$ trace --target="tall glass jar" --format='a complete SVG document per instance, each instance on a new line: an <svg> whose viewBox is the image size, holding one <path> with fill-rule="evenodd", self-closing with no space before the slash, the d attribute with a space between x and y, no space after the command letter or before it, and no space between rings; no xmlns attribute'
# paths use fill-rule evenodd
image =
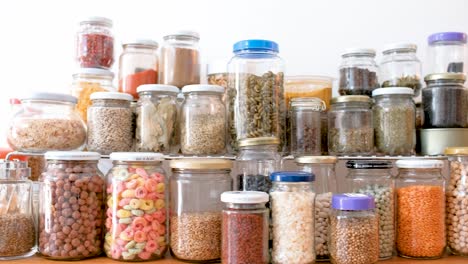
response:
<svg viewBox="0 0 468 264"><path fill-rule="evenodd" d="M145 153L115 152L110 155L113 166L107 175L106 202L107 206L105 226L106 228L104 250L108 257L115 260L131 262L153 260L163 258L168 248L168 230L167 209L168 197L166 173L162 167L163 155L158 153Z"/></svg>
<svg viewBox="0 0 468 264"><path fill-rule="evenodd" d="M205 263L219 260L221 256L221 226L223 204L220 199L222 193L232 190L232 179L230 174L233 164L231 160L215 159L183 159L181 160L173 160L170 164L173 173L171 177L170 190L171 195L170 208L171 219L170 220L171 254L178 259L193 262L200 262Z"/></svg>
<svg viewBox="0 0 468 264"><path fill-rule="evenodd" d="M435 259L440 258L444 254L446 243L445 210L445 194L444 190L445 182L441 172L443 165L443 161L437 160L398 160L395 165L399 168L396 183L396 245L399 256L410 258L431 259Z"/></svg>
<svg viewBox="0 0 468 264"><path fill-rule="evenodd" d="M377 77L378 67L375 61L376 52L372 49L355 48L346 50L341 56L342 60L339 70L339 95L364 95L371 96L373 90L379 87L379 83Z"/></svg>
<svg viewBox="0 0 468 264"><path fill-rule="evenodd" d="M387 155L411 155L415 154L416 138L415 122L416 114L416 110L413 98L413 89L402 87L394 87L390 88L380 88L373 91L374 104L373 107L373 119L376 151L380 154Z"/></svg>
<svg viewBox="0 0 468 264"><path fill-rule="evenodd" d="M426 72L430 74L435 73L444 73L448 72L463 73L468 74L468 55L467 34L462 32L440 32L432 34L428 38L428 44L429 44L427 56L427 63L428 67Z"/></svg>
<svg viewBox="0 0 468 264"><path fill-rule="evenodd" d="M373 116L371 108L371 99L367 96L352 95L350 96L341 96L333 98L331 104L331 109L328 113L328 150L331 155L369 155L373 152L374 144L374 137Z"/></svg>
<svg viewBox="0 0 468 264"><path fill-rule="evenodd" d="M158 42L148 39L135 39L137 40L127 41L122 44L123 48L122 54L120 55L119 66L119 92L127 93L131 95L137 100L139 96L137 89L140 85L149 84L156 84L158 80L158 56L157 52L158 46Z"/></svg>
<svg viewBox="0 0 468 264"><path fill-rule="evenodd" d="M98 169L99 154L94 152L83 152L74 151L70 152L46 152L45 157L47 164L41 180L39 219L39 251L44 257L59 260L78 260L100 255L103 240L104 212L104 196L105 184L102 173Z"/></svg>
<svg viewBox="0 0 468 264"><path fill-rule="evenodd" d="M221 201L225 203L225 207L222 213L222 253L221 262L228 264L240 263L259 264L265 264L269 263L268 237L269 229L269 210L264 206L269 200L269 195L263 192L245 191L243 192L224 192L221 196Z"/></svg>

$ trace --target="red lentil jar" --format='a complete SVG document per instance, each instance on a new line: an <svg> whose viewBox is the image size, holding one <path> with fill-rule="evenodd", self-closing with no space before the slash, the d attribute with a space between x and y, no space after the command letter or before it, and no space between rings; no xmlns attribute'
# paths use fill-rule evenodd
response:
<svg viewBox="0 0 468 264"><path fill-rule="evenodd" d="M112 32L112 20L102 17L89 17L79 23L79 29L76 35L76 60L79 66L85 68L99 68L110 69L114 61L114 38Z"/></svg>

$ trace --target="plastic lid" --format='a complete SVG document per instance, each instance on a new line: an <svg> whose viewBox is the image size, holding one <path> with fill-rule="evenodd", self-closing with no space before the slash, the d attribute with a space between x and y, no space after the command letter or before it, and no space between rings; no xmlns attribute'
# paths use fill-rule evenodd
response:
<svg viewBox="0 0 468 264"><path fill-rule="evenodd" d="M468 155L468 147L447 147L445 150L445 154L448 155Z"/></svg>
<svg viewBox="0 0 468 264"><path fill-rule="evenodd" d="M376 160L351 160L346 163L346 167L350 169L388 169L392 168L392 162L390 161Z"/></svg>
<svg viewBox="0 0 468 264"><path fill-rule="evenodd" d="M182 88L182 93L199 92L207 92L224 93L225 90L224 87L216 85L199 84L195 84L193 85L187 85Z"/></svg>
<svg viewBox="0 0 468 264"><path fill-rule="evenodd" d="M331 99L331 104L337 103L348 102L362 102L369 103L371 102L371 98L369 96L363 95L345 95L341 96L335 97Z"/></svg>
<svg viewBox="0 0 468 264"><path fill-rule="evenodd" d="M71 151L49 151L44 154L44 158L47 160L99 160L101 156L99 153L95 152L72 151Z"/></svg>
<svg viewBox="0 0 468 264"><path fill-rule="evenodd" d="M97 68L79 68L75 74L73 74L73 77L80 75L85 75L100 76L104 76L113 78L114 77L114 73L109 70Z"/></svg>
<svg viewBox="0 0 468 264"><path fill-rule="evenodd" d="M168 37L175 36L185 36L192 37L198 39L200 39L200 36L198 32L189 30L179 30L172 33L166 35L162 38L167 39Z"/></svg>
<svg viewBox="0 0 468 264"><path fill-rule="evenodd" d="M79 24L81 25L93 23L93 24L97 24L104 25L112 28L113 22L111 19L105 17L95 16L89 16L91 17L87 17L81 20Z"/></svg>
<svg viewBox="0 0 468 264"><path fill-rule="evenodd" d="M374 49L366 48L349 48L344 51L341 56L344 57L356 55L367 55L373 57L377 56L376 55L376 51Z"/></svg>
<svg viewBox="0 0 468 264"><path fill-rule="evenodd" d="M389 88L380 88L373 90L372 95L373 97L383 95L399 94L400 95L414 95L414 90L410 88L404 87L393 87Z"/></svg>
<svg viewBox="0 0 468 264"><path fill-rule="evenodd" d="M158 42L150 39L138 38L134 39L123 40L122 45L124 47L127 45L134 45L145 46L154 48L158 48L159 45Z"/></svg>
<svg viewBox="0 0 468 264"><path fill-rule="evenodd" d="M117 92L95 92L90 95L90 99L92 100L103 99L124 100L129 101L133 101L133 96L132 96L129 94Z"/></svg>
<svg viewBox="0 0 468 264"><path fill-rule="evenodd" d="M240 147L248 146L263 145L278 145L280 144L280 140L278 138L274 137L258 137L256 138L252 138L242 139L238 141L239 148Z"/></svg>
<svg viewBox="0 0 468 264"><path fill-rule="evenodd" d="M273 41L267 40L255 39L252 39L248 40L244 40L236 42L233 46L233 52L236 53L245 50L267 51L279 52L279 47L277 43Z"/></svg>
<svg viewBox="0 0 468 264"><path fill-rule="evenodd" d="M76 104L78 100L77 98L71 95L58 93L37 92L29 94L29 95L22 98L21 97L21 101L28 100L46 100L53 101L68 102Z"/></svg>
<svg viewBox="0 0 468 264"><path fill-rule="evenodd" d="M269 196L268 194L264 192L252 191L229 191L227 192L223 192L221 195L221 201L225 203L244 204L252 204L265 203L269 201Z"/></svg>
<svg viewBox="0 0 468 264"><path fill-rule="evenodd" d="M318 111L325 111L326 109L326 105L324 101L319 98L313 97L297 97L292 99L291 98L290 105L291 107L303 109L308 109Z"/></svg>
<svg viewBox="0 0 468 264"><path fill-rule="evenodd" d="M270 174L270 177L271 181L284 182L311 182L315 181L315 174L307 172L301 171L277 171L279 172L274 172Z"/></svg>
<svg viewBox="0 0 468 264"><path fill-rule="evenodd" d="M399 168L442 168L443 166L443 161L439 160L427 160L414 159L410 160L397 160L395 165Z"/></svg>
<svg viewBox="0 0 468 264"><path fill-rule="evenodd" d="M137 93L148 92L148 91L153 92L164 92L179 93L179 88L175 86L162 84L146 84L138 86L137 91Z"/></svg>
<svg viewBox="0 0 468 264"><path fill-rule="evenodd" d="M160 153L144 152L114 152L110 154L110 158L111 160L120 161L149 161L147 162L156 161L160 161L164 160L164 155Z"/></svg>
<svg viewBox="0 0 468 264"><path fill-rule="evenodd" d="M340 210L348 210L352 211L367 210L374 209L375 205L374 198L371 196L363 194L351 193L346 193L342 194L336 194L332 196L332 208Z"/></svg>
<svg viewBox="0 0 468 264"><path fill-rule="evenodd" d="M454 80L465 81L466 77L465 74L461 73L437 73L433 74L430 74L425 76L424 81L425 79L425 82L440 80Z"/></svg>
<svg viewBox="0 0 468 264"><path fill-rule="evenodd" d="M295 160L296 163L305 164L335 164L337 161L337 157L333 156L299 156L301 157L296 157Z"/></svg>
<svg viewBox="0 0 468 264"><path fill-rule="evenodd" d="M233 167L233 163L231 160L223 159L179 159L177 160L172 160L170 163L170 167L174 169L214 169L212 170L221 169L230 169Z"/></svg>
<svg viewBox="0 0 468 264"><path fill-rule="evenodd" d="M456 41L462 43L467 43L467 37L466 33L462 32L438 32L440 33L435 33L429 36L428 39L428 43L431 44L442 41Z"/></svg>
<svg viewBox="0 0 468 264"><path fill-rule="evenodd" d="M386 54L397 51L409 51L416 52L417 50L417 45L412 43L394 43L384 46L383 52L381 53Z"/></svg>

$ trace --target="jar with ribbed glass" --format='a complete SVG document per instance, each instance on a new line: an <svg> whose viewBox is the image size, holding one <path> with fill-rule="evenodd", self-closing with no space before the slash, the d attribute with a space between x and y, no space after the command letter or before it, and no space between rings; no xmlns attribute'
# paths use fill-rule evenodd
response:
<svg viewBox="0 0 468 264"><path fill-rule="evenodd" d="M113 20L103 17L89 17L79 22L79 28L76 34L76 47L75 58L79 67L84 68L97 68L110 69L114 61L114 37L112 32Z"/></svg>
<svg viewBox="0 0 468 264"><path fill-rule="evenodd" d="M339 95L364 95L371 96L373 89L380 87L377 76L378 67L375 61L376 52L372 49L362 48L353 48L345 51L342 55L342 61L339 70Z"/></svg>

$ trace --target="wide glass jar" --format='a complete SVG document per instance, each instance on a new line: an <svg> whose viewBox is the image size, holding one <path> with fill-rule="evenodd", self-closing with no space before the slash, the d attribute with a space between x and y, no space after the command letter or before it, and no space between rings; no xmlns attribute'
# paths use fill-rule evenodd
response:
<svg viewBox="0 0 468 264"><path fill-rule="evenodd" d="M222 193L232 190L232 179L230 175L233 164L231 160L217 159L182 159L171 161L170 165L173 173L171 177L170 190L171 195L170 204L170 237L171 253L175 258L186 261L203 263L216 261L220 259L221 255L221 224L223 204L220 199Z"/></svg>
<svg viewBox="0 0 468 264"><path fill-rule="evenodd" d="M364 95L371 96L373 90L379 87L379 83L377 77L378 67L375 61L376 52L372 49L355 48L346 50L341 56L342 60L339 70L339 95Z"/></svg>
<svg viewBox="0 0 468 264"><path fill-rule="evenodd" d="M332 155L369 155L373 152L374 144L374 137L373 116L371 108L371 99L367 96L352 95L350 96L341 96L333 98L331 109L328 113L328 152Z"/></svg>
<svg viewBox="0 0 468 264"><path fill-rule="evenodd" d="M437 160L415 160L399 160L395 163L398 168L398 176L396 182L396 247L399 256L410 258L429 259L435 259L440 258L444 254L446 243L445 208L445 194L444 190L445 182L441 172L443 165L443 161Z"/></svg>
<svg viewBox="0 0 468 264"><path fill-rule="evenodd" d="M167 212L168 194L166 173L162 167L163 155L158 153L141 153L115 152L110 155L113 166L107 175L106 218L105 224L106 228L104 250L107 256L112 259L122 261L145 261L163 258L168 248L168 225Z"/></svg>
<svg viewBox="0 0 468 264"><path fill-rule="evenodd" d="M136 40L127 41L122 44L123 50L119 60L119 92L127 93L133 96L137 100L139 96L137 89L140 85L149 84L156 84L158 80L158 56L157 52L158 46L158 42L148 39L134 39Z"/></svg>
<svg viewBox="0 0 468 264"><path fill-rule="evenodd" d="M13 150L28 152L44 152L50 150L77 150L83 147L86 140L86 126L79 114L75 109L77 98L70 95L51 93L33 93L21 100L20 110L15 113L10 123L7 136L8 143Z"/></svg>
<svg viewBox="0 0 468 264"><path fill-rule="evenodd" d="M373 119L375 139L375 145L377 153L384 155L411 155L415 154L416 138L415 120L416 116L416 110L413 98L413 89L402 87L393 87L391 88L380 88L373 91L374 104L373 107Z"/></svg>
<svg viewBox="0 0 468 264"><path fill-rule="evenodd" d="M428 67L426 72L430 74L435 73L455 72L456 73L468 73L468 54L467 37L466 33L460 32L441 32L432 34L428 37L427 62Z"/></svg>
<svg viewBox="0 0 468 264"><path fill-rule="evenodd" d="M269 263L268 237L269 229L269 210L264 206L269 200L269 195L263 192L246 191L244 192L224 192L221 196L221 201L225 203L225 207L222 213L222 253L221 262L228 264L240 263L259 264L265 264Z"/></svg>
<svg viewBox="0 0 468 264"><path fill-rule="evenodd" d="M39 214L39 251L43 257L59 260L78 260L100 255L103 242L104 212L104 198L105 184L102 173L98 169L99 154L94 152L54 152L44 154L47 162L45 171L41 179L41 188L39 198L40 203Z"/></svg>

